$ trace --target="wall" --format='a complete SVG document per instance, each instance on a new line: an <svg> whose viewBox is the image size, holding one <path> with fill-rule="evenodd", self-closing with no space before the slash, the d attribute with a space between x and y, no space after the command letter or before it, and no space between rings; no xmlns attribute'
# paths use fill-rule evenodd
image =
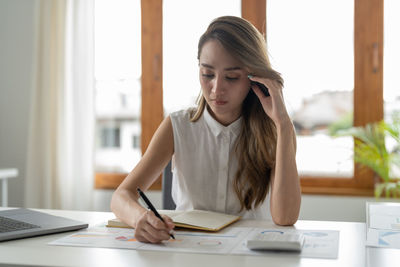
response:
<svg viewBox="0 0 400 267"><path fill-rule="evenodd" d="M17 168L19 171L19 177L10 180L8 186L9 206L22 206L24 198L23 192L24 188L26 158L28 125L30 102L30 94L32 85L34 38L34 19L36 1L30 0L1 0L0 3L0 168Z"/></svg>
<svg viewBox="0 0 400 267"><path fill-rule="evenodd" d="M302 195L302 201L300 215L300 219L305 220L319 220L338 221L342 221L365 222L365 210L366 202L368 201L372 202L377 200L372 197L368 198L364 197L358 197L336 196L307 195Z"/></svg>

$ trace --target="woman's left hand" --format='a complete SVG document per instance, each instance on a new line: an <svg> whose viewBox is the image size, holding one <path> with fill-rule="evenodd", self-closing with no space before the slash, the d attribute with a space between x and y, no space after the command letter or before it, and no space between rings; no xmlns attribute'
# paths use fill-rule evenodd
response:
<svg viewBox="0 0 400 267"><path fill-rule="evenodd" d="M262 105L265 112L274 122L276 126L278 126L285 122L290 121L284 102L282 90L282 85L278 81L269 79L267 78L263 78L255 76L249 76L250 80L258 82L264 84L268 89L270 96L265 96L261 89L256 85L250 86L259 99Z"/></svg>

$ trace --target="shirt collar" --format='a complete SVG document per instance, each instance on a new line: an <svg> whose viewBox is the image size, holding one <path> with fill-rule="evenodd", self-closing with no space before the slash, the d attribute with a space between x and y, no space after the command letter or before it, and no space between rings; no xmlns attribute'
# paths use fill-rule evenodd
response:
<svg viewBox="0 0 400 267"><path fill-rule="evenodd" d="M205 121L211 130L214 135L216 137L222 133L232 133L236 136L238 136L240 131L240 129L242 122L242 117L241 115L238 119L227 126L225 126L221 124L212 117L208 110L207 105L204 109L204 110L203 114Z"/></svg>

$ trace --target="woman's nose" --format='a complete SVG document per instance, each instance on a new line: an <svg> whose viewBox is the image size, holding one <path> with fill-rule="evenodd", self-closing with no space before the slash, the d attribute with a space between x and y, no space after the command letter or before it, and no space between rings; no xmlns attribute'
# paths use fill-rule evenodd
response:
<svg viewBox="0 0 400 267"><path fill-rule="evenodd" d="M216 77L213 84L212 91L210 92L216 96L220 95L224 93L224 86L223 79L219 77Z"/></svg>

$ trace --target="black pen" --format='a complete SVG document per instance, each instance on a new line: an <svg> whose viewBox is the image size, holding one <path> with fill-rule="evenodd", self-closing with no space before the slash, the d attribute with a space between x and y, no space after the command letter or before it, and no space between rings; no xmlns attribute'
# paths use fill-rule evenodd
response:
<svg viewBox="0 0 400 267"><path fill-rule="evenodd" d="M162 218L150 201L146 196L140 189L141 188L137 188L139 195L146 204L148 207L161 221L165 223L164 219ZM175 239L174 235L170 233L170 236L174 239Z"/></svg>

